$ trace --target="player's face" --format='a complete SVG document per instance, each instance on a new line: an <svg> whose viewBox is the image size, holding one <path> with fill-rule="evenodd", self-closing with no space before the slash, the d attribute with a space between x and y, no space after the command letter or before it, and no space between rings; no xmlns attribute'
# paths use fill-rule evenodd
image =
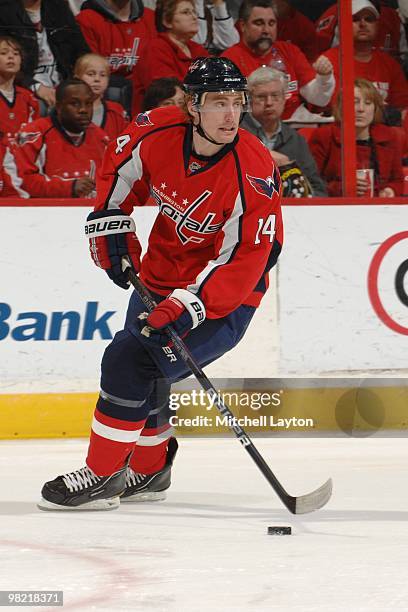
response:
<svg viewBox="0 0 408 612"><path fill-rule="evenodd" d="M183 107L185 102L185 96L181 88L176 86L174 95L171 97L162 100L158 106L161 107L175 105L181 107Z"/></svg>
<svg viewBox="0 0 408 612"><path fill-rule="evenodd" d="M355 118L355 124L357 128L364 128L369 126L373 123L375 114L375 105L373 101L369 99L368 95L358 87L354 87L354 92Z"/></svg>
<svg viewBox="0 0 408 612"><path fill-rule="evenodd" d="M83 72L76 75L77 76L88 84L97 98L102 98L108 86L109 78L109 72L104 61L98 58L90 60Z"/></svg>
<svg viewBox="0 0 408 612"><path fill-rule="evenodd" d="M254 7L247 21L240 20L244 42L257 54L262 55L268 52L277 37L277 21L276 16L272 8Z"/></svg>
<svg viewBox="0 0 408 612"><path fill-rule="evenodd" d="M238 131L240 119L243 107L243 93L220 93L210 92L205 95L205 99L200 108L201 124L204 131L214 140L219 143L226 144L233 141Z"/></svg>
<svg viewBox="0 0 408 612"><path fill-rule="evenodd" d="M21 68L21 55L18 49L14 47L9 43L5 41L0 43L0 75L7 78L11 78L19 72Z"/></svg>
<svg viewBox="0 0 408 612"><path fill-rule="evenodd" d="M172 19L169 21L164 20L164 25L168 28L170 33L181 40L190 40L198 31L198 19L195 7L189 0L181 0L176 6Z"/></svg>
<svg viewBox="0 0 408 612"><path fill-rule="evenodd" d="M266 123L274 122L279 120L283 113L285 102L285 96L282 83L278 81L271 81L271 82L254 86L250 92L251 106L251 112L255 119L259 121L262 125Z"/></svg>
<svg viewBox="0 0 408 612"><path fill-rule="evenodd" d="M93 112L93 97L92 93L86 85L70 85L65 89L63 101L57 102L56 107L58 118L65 129L74 133L78 133L86 129L89 125L91 121Z"/></svg>
<svg viewBox="0 0 408 612"><path fill-rule="evenodd" d="M375 14L371 11L367 9L363 9L357 13L353 17L353 35L354 41L361 42L370 42L374 40L377 34L378 20Z"/></svg>

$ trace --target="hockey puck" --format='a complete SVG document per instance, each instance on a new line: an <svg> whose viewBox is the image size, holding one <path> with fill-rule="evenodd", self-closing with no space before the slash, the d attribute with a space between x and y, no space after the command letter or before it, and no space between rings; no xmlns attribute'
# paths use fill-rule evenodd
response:
<svg viewBox="0 0 408 612"><path fill-rule="evenodd" d="M292 531L291 527L289 526L268 526L268 530L267 531L268 535L276 535L280 536L285 535L291 535Z"/></svg>

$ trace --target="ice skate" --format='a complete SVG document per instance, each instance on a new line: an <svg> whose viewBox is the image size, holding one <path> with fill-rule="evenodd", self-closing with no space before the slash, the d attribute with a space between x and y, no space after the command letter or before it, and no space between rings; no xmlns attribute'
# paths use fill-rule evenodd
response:
<svg viewBox="0 0 408 612"><path fill-rule="evenodd" d="M119 496L125 490L127 464L122 469L109 476L102 477L98 476L87 466L76 471L59 476L55 479L45 483L42 489L42 499L37 505L42 510L110 510L118 508L120 504Z"/></svg>
<svg viewBox="0 0 408 612"><path fill-rule="evenodd" d="M167 451L166 464L162 469L152 474L147 475L135 472L128 466L126 476L126 487L125 491L121 497L122 502L160 501L166 499L166 490L170 487L171 481L171 467L178 448L178 444L176 438L170 438Z"/></svg>

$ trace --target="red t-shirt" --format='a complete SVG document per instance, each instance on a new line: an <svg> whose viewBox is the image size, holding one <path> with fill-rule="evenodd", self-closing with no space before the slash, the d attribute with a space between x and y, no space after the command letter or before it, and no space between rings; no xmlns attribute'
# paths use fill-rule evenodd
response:
<svg viewBox="0 0 408 612"><path fill-rule="evenodd" d="M402 109L408 107L408 87L406 79L401 67L396 60L387 53L379 50L373 50L371 60L368 62L354 61L355 78L363 78L373 82L383 97L386 103L394 107ZM339 48L335 47L328 50L323 54L332 62L336 83L336 87L331 102L333 104L340 87L339 54Z"/></svg>
<svg viewBox="0 0 408 612"><path fill-rule="evenodd" d="M166 33L160 33L156 39L151 42L150 49L150 75L152 80L165 77L175 77L182 81L186 75L191 62L200 57L207 57L209 52L201 45L192 41L186 43L191 53L191 57L185 54L180 47L173 42Z"/></svg>
<svg viewBox="0 0 408 612"><path fill-rule="evenodd" d="M282 41L276 41L266 55L262 56L255 55L244 42L241 41L224 52L222 56L226 57L233 61L240 69L245 76L249 76L253 71L262 66L269 66L274 67L274 63L279 62L285 72L288 76L288 85L285 108L283 115L283 120L291 117L294 112L301 104L299 89L308 83L316 77L316 73L302 52L294 45L290 43Z"/></svg>

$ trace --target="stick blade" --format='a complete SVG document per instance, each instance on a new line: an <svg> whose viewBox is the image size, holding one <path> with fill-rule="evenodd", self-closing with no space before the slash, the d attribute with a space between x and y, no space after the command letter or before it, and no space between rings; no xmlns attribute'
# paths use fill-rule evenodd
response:
<svg viewBox="0 0 408 612"><path fill-rule="evenodd" d="M292 511L295 514L304 514L312 512L324 507L331 498L333 487L332 479L330 479L316 490L312 492L295 498L296 502Z"/></svg>

